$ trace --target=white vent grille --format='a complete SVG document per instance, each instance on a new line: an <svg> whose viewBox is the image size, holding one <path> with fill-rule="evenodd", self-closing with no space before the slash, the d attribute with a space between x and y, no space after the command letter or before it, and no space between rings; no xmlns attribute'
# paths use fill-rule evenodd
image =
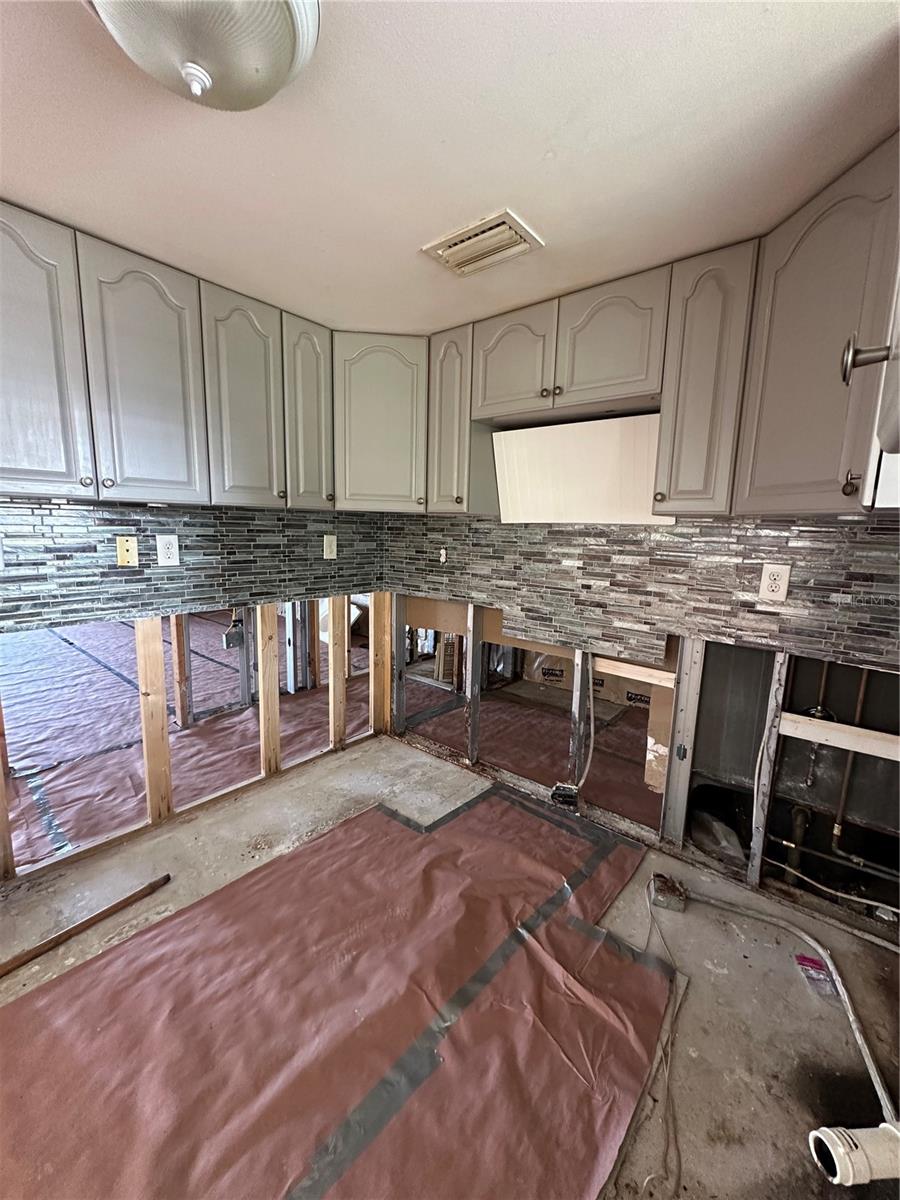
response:
<svg viewBox="0 0 900 1200"><path fill-rule="evenodd" d="M540 238L509 210L504 210L423 247L423 251L445 265L459 276L466 276L522 254L533 248L544 244Z"/></svg>

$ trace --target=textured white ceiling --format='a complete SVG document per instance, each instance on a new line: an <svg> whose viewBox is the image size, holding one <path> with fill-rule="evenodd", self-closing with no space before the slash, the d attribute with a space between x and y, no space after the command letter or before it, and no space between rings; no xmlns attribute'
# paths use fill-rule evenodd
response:
<svg viewBox="0 0 900 1200"><path fill-rule="evenodd" d="M255 111L232 114L201 108L172 95L132 65L79 0L34 3L0 0L0 192L4 197L207 278L339 328L430 332L750 236L767 229L893 130L897 122L897 7L891 3L485 3L324 0L319 48L307 71L270 103ZM546 248L467 279L457 278L419 252L420 245L507 205L544 237Z"/></svg>

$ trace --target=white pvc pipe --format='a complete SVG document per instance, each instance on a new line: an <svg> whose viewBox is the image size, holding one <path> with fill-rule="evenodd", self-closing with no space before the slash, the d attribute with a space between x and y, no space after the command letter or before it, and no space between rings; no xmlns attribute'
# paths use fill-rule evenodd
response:
<svg viewBox="0 0 900 1200"><path fill-rule="evenodd" d="M814 1160L832 1184L851 1186L868 1183L875 1180L900 1178L900 1125L896 1122L885 1122L877 1127L851 1130L841 1127L823 1127L809 1133L809 1145Z"/></svg>

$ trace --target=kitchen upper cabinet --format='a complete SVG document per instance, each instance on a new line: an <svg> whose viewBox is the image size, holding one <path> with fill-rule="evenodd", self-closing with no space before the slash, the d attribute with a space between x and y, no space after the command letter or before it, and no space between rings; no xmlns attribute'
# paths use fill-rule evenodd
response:
<svg viewBox="0 0 900 1200"><path fill-rule="evenodd" d="M77 239L86 348L97 463L103 497L139 501L209 503L209 491L201 347L198 279L107 243L78 233Z"/></svg>
<svg viewBox="0 0 900 1200"><path fill-rule="evenodd" d="M266 507L284 507L286 497L285 432L282 369L282 342L281 313L273 307L204 281L201 285L204 362L205 366L212 498L214 503Z"/></svg>
<svg viewBox="0 0 900 1200"><path fill-rule="evenodd" d="M82 329L78 290L74 231L4 203L0 204L0 418L3 432L0 438L0 491L7 494L92 497L97 495L82 344Z"/></svg>
<svg viewBox="0 0 900 1200"><path fill-rule="evenodd" d="M558 310L558 301L554 299L474 324L473 346L472 418L489 420L496 417L552 409Z"/></svg>
<svg viewBox="0 0 900 1200"><path fill-rule="evenodd" d="M666 266L562 297L559 302L559 324L554 385L552 391L554 409L589 406L596 412L618 401L659 395L661 385L671 267Z"/></svg>
<svg viewBox="0 0 900 1200"><path fill-rule="evenodd" d="M428 410L428 476L427 511L439 513L499 513L499 505L490 426L471 422L472 324L433 335L430 340Z"/></svg>
<svg viewBox="0 0 900 1200"><path fill-rule="evenodd" d="M661 403L659 443L655 482L654 513L729 513L741 394L758 242L751 241L677 263L673 268Z"/></svg>
<svg viewBox="0 0 900 1200"><path fill-rule="evenodd" d="M334 508L334 460L331 331L322 326L287 313L282 313L282 331L288 508L329 509Z"/></svg>
<svg viewBox="0 0 900 1200"><path fill-rule="evenodd" d="M333 339L334 361L334 412L336 505L337 509L406 512L424 512L426 473L427 367L428 341L424 337L335 332Z"/></svg>
<svg viewBox="0 0 900 1200"><path fill-rule="evenodd" d="M734 510L739 513L799 513L857 511L859 506L858 483L868 461L881 372L878 366L856 368L848 388L841 380L842 349L853 334L863 348L889 345L891 308L897 261L898 206L897 202L898 142L894 136L772 232L762 243L740 441Z"/></svg>

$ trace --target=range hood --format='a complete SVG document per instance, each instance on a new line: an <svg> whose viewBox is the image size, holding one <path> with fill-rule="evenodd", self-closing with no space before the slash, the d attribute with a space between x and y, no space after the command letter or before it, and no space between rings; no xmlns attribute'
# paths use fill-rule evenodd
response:
<svg viewBox="0 0 900 1200"><path fill-rule="evenodd" d="M660 414L654 413L584 422L493 432L493 440L502 523L548 523L673 525L675 518L655 515L651 512Z"/></svg>

